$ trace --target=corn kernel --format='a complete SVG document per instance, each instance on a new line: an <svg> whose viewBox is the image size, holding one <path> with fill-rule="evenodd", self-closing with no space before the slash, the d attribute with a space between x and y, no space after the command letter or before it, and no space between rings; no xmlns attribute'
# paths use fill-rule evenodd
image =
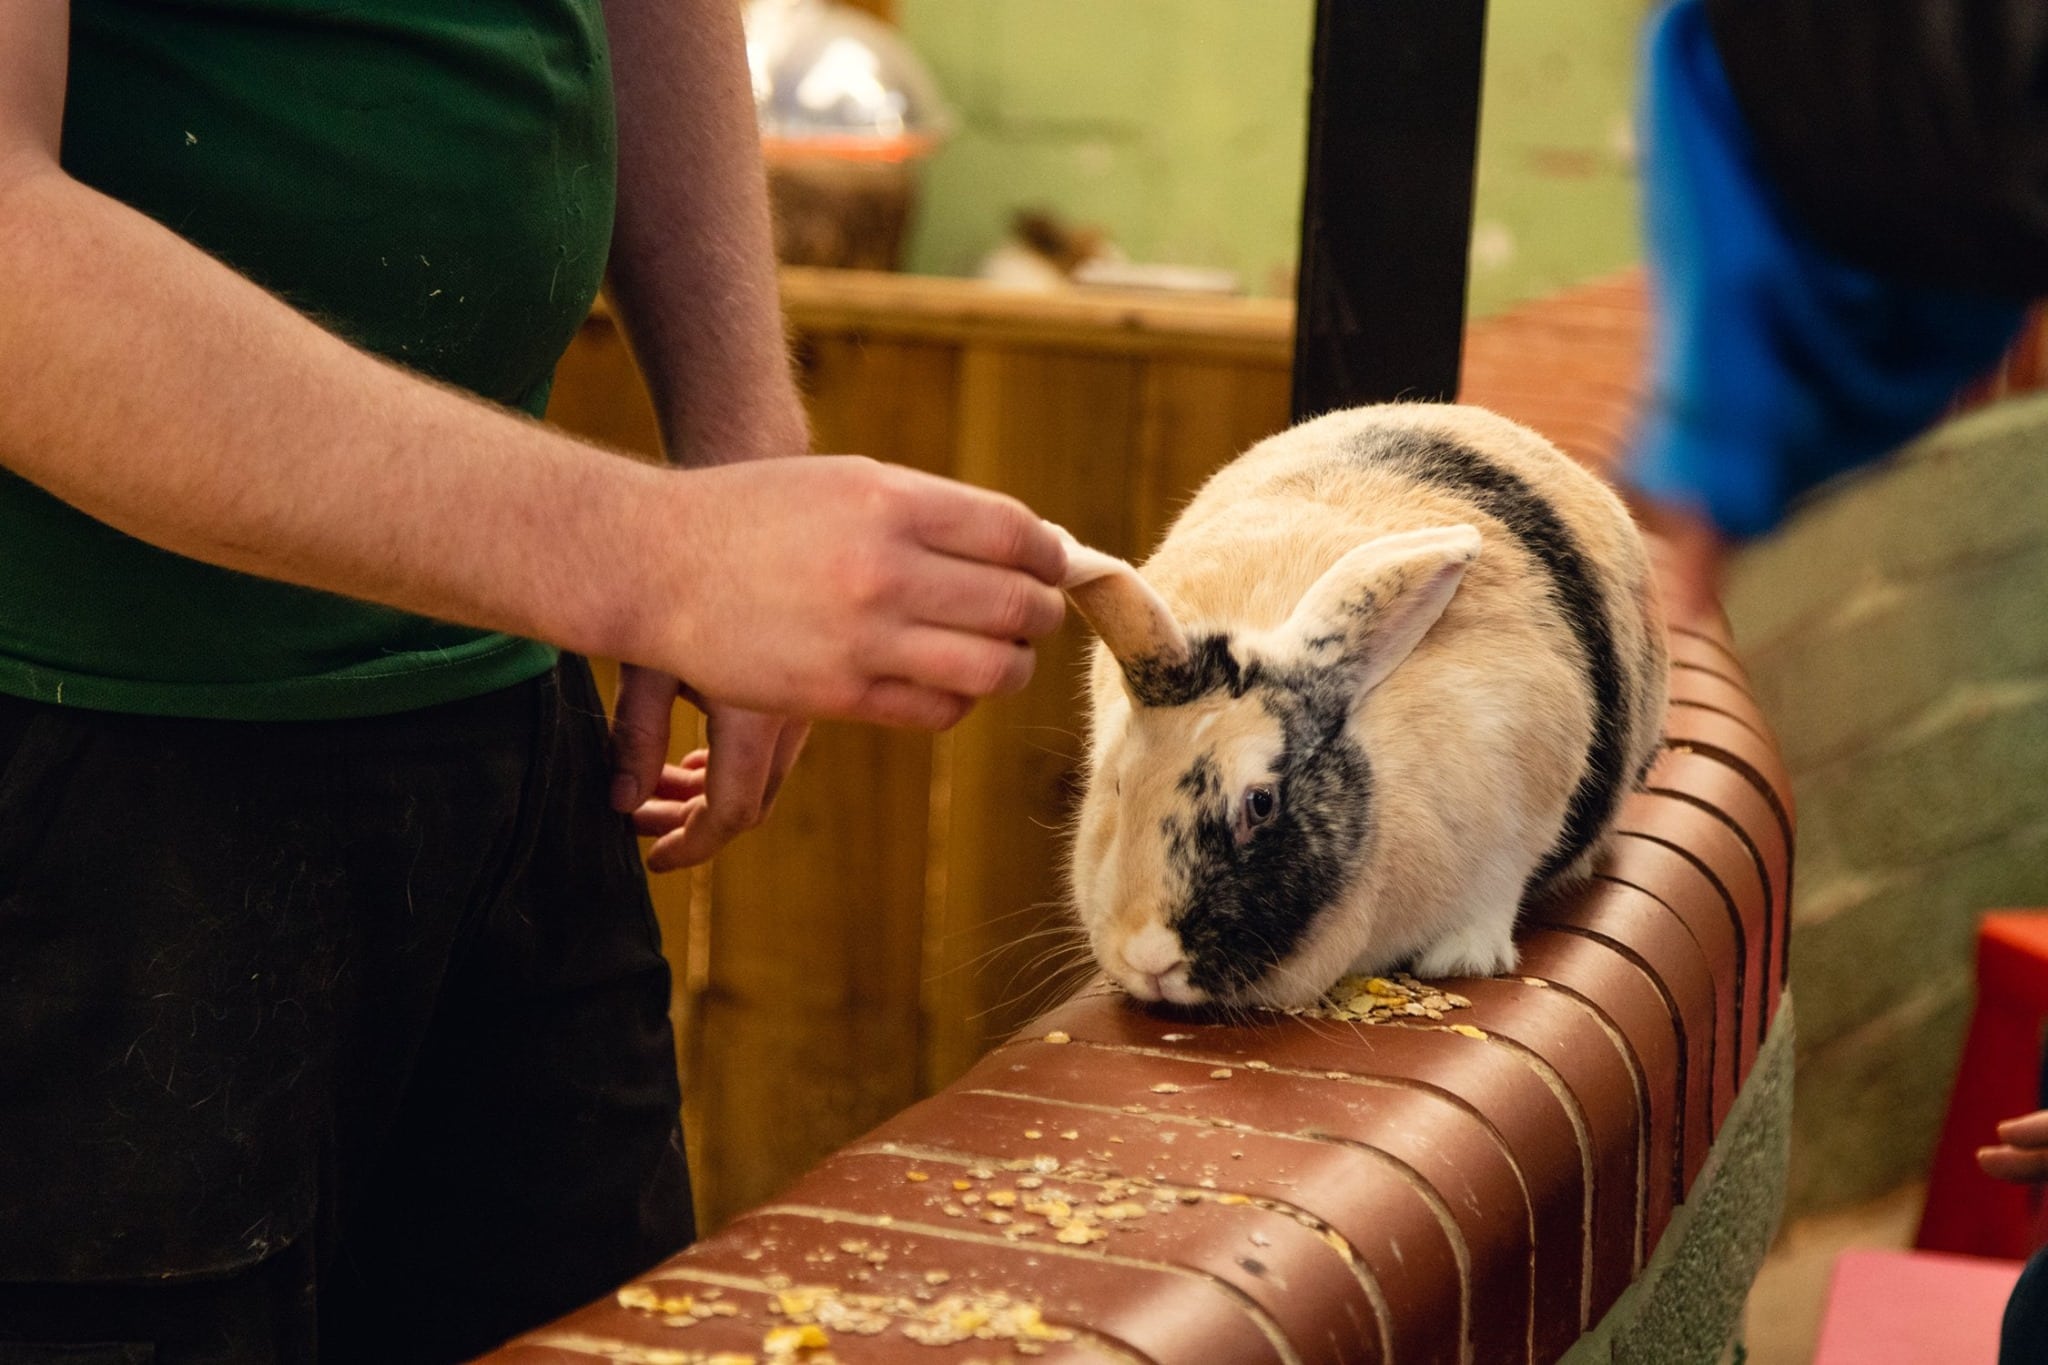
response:
<svg viewBox="0 0 2048 1365"><path fill-rule="evenodd" d="M821 1349L830 1346L830 1338L822 1328L815 1324L771 1328L763 1338L763 1350L771 1356L792 1356L799 1351Z"/></svg>

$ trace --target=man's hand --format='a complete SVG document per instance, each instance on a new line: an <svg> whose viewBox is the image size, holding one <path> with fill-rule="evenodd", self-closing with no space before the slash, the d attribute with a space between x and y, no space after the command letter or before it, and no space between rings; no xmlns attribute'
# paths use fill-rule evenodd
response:
<svg viewBox="0 0 2048 1365"><path fill-rule="evenodd" d="M622 653L680 674L699 695L736 708L808 718L831 717L940 730L959 721L978 698L1020 691L1035 666L1029 642L1052 633L1063 620L1064 549L1038 517L1012 498L855 456L753 460L677 474L678 492L688 499L687 543L674 558L675 574L648 583L637 630L646 640Z"/></svg>
<svg viewBox="0 0 2048 1365"><path fill-rule="evenodd" d="M1981 1169L1995 1178L2020 1183L2039 1183L2048 1180L2048 1109L2005 1120L1998 1125L2000 1145L1981 1147L1976 1154Z"/></svg>
<svg viewBox="0 0 2048 1365"><path fill-rule="evenodd" d="M625 664L613 717L613 808L634 815L637 834L657 840L646 855L650 871L662 872L703 863L733 838L764 821L810 730L806 723L703 701L670 675ZM678 764L665 763L674 705L679 696L707 711L711 748L693 750Z"/></svg>

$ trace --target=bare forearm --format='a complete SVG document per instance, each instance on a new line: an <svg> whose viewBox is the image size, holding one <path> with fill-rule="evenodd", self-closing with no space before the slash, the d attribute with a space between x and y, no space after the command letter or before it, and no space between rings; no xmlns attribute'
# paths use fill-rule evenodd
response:
<svg viewBox="0 0 2048 1365"><path fill-rule="evenodd" d="M649 635L635 613L650 599L647 561L674 562L679 478L598 450L360 353L147 219L46 167L0 182L0 368L15 378L8 401L0 406L0 463L88 513L147 542L215 564L393 605L437 618L543 638L574 649L644 656ZM666 557L632 553L659 536L672 546Z"/></svg>
<svg viewBox="0 0 2048 1365"><path fill-rule="evenodd" d="M730 0L605 0L619 109L620 187L610 286L654 399L672 460L689 465L801 452L807 445L803 414L791 379L780 317L766 197L737 4Z"/></svg>

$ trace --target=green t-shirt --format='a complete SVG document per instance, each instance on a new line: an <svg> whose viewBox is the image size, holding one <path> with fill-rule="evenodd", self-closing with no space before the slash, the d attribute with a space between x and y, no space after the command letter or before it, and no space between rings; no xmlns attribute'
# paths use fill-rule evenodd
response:
<svg viewBox="0 0 2048 1365"><path fill-rule="evenodd" d="M617 148L600 0L74 0L62 162L72 176L140 209L358 345L487 398L539 414L553 370L599 287L612 227ZM46 701L128 712L266 720L334 718L404 711L513 684L551 666L550 648L223 570L143 545L0 470L0 691Z"/></svg>

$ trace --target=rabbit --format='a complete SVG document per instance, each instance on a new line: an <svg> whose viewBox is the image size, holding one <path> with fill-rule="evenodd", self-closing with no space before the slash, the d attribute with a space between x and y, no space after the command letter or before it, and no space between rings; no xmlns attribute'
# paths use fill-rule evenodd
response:
<svg viewBox="0 0 2048 1365"><path fill-rule="evenodd" d="M1669 656L1644 542L1615 492L1533 431L1480 407L1406 402L1333 412L1263 441L1213 474L1140 569L1065 538L1070 600L1099 636L1088 674L1090 732L1068 873L1073 904L1100 966L1133 997L1185 1005L1307 1006L1347 972L1380 973L1405 965L1425 979L1512 971L1516 914L1529 898L1589 877L1625 794L1641 781L1661 741Z"/></svg>

